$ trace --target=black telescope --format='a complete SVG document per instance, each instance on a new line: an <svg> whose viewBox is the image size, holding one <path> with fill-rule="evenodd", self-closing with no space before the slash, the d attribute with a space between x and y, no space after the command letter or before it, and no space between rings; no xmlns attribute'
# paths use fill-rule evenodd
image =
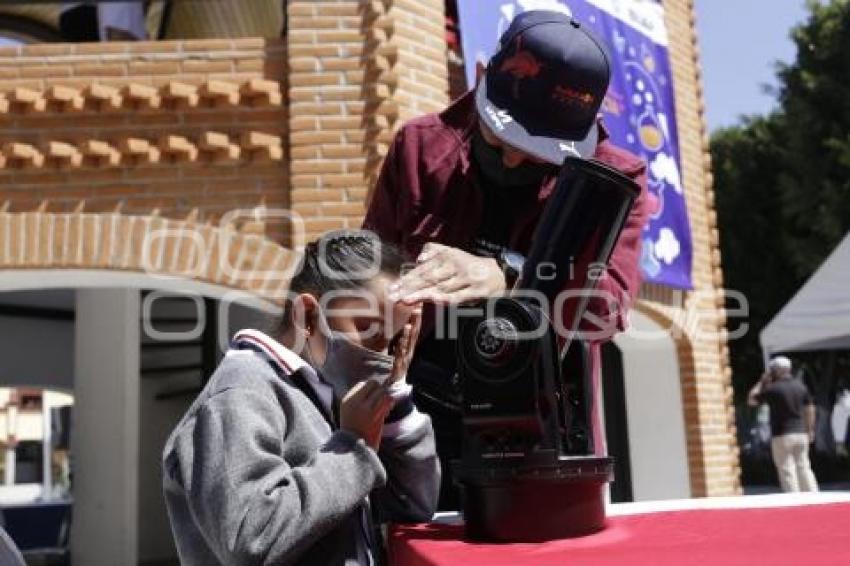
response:
<svg viewBox="0 0 850 566"><path fill-rule="evenodd" d="M595 456L590 424L591 402L589 350L586 343L575 337L601 269L606 265L640 189L630 178L597 161L566 159L539 223L518 284L505 296L462 307L459 311L460 326L457 343L458 373L462 391L463 447L461 459L454 463L456 480L462 488L464 518L468 537L479 540L510 542L534 542L588 534L604 527L604 491L613 474L613 459Z"/></svg>

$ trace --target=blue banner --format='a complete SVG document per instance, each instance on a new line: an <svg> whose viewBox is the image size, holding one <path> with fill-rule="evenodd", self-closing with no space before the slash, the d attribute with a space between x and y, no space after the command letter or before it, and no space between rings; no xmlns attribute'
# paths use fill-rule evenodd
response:
<svg viewBox="0 0 850 566"><path fill-rule="evenodd" d="M692 242L682 181L674 95L662 3L652 0L457 0L468 84L475 84L476 65L486 65L500 37L515 16L525 10L540 9L556 10L572 16L590 29L608 45L613 61L611 84L603 106L604 120L614 143L643 158L648 163L648 184L652 206L651 218L644 231L641 267L647 281L681 289L691 289Z"/></svg>

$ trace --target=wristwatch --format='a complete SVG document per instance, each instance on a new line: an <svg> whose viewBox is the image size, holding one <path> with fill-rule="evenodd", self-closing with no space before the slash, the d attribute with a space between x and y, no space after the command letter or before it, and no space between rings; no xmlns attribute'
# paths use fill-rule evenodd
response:
<svg viewBox="0 0 850 566"><path fill-rule="evenodd" d="M495 258L498 264L505 276L506 284L508 290L512 289L522 274L525 258L522 254L508 249L502 249Z"/></svg>

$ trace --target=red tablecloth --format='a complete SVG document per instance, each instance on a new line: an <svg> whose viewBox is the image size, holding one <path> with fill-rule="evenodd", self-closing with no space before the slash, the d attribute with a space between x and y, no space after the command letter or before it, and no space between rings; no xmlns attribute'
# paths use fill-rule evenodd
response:
<svg viewBox="0 0 850 566"><path fill-rule="evenodd" d="M850 565L850 503L838 503L774 508L718 509L661 512L608 518L608 528L599 533L577 539L553 541L541 544L482 544L463 541L463 527L448 525L429 525L394 527L390 533L389 554L391 566L514 566L692 566L813 566Z"/></svg>

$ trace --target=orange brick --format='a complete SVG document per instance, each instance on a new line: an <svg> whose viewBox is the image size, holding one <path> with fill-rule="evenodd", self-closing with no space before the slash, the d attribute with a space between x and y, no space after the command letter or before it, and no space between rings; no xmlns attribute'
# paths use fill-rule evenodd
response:
<svg viewBox="0 0 850 566"><path fill-rule="evenodd" d="M73 44L61 44L42 43L38 44L25 45L21 50L21 56L44 56L67 55L72 53Z"/></svg>
<svg viewBox="0 0 850 566"><path fill-rule="evenodd" d="M131 44L132 46L136 42L94 42L92 43L79 43L73 45L73 52L77 54L110 54L127 52Z"/></svg>
<svg viewBox="0 0 850 566"><path fill-rule="evenodd" d="M333 45L304 45L290 44L288 48L288 52L291 57L336 57L340 56L340 49Z"/></svg>
<svg viewBox="0 0 850 566"><path fill-rule="evenodd" d="M239 83L257 78L256 73L234 72L230 72L226 73L212 73L207 76L211 80L219 80L232 81Z"/></svg>
<svg viewBox="0 0 850 566"><path fill-rule="evenodd" d="M322 157L330 159L358 158L364 156L364 151L361 145L325 145L321 146L321 153Z"/></svg>
<svg viewBox="0 0 850 566"><path fill-rule="evenodd" d="M332 86L342 84L342 78L339 74L333 73L312 73L308 74L302 73L292 73L289 78L289 83L290 87Z"/></svg>
<svg viewBox="0 0 850 566"><path fill-rule="evenodd" d="M82 63L74 66L74 74L78 76L93 76L97 77L116 76L126 76L126 68L124 64L112 63Z"/></svg>
<svg viewBox="0 0 850 566"><path fill-rule="evenodd" d="M299 114L290 118L289 123L289 127L291 131L315 131L319 129L319 120L314 116L308 116L310 115L303 116Z"/></svg>
<svg viewBox="0 0 850 566"><path fill-rule="evenodd" d="M319 6L318 10L318 14L322 16L337 16L341 17L350 16L358 16L361 8L357 3L352 3L346 2L344 3L325 3Z"/></svg>
<svg viewBox="0 0 850 566"><path fill-rule="evenodd" d="M325 174L320 177L323 185L323 186L328 187L347 188L359 185L363 183L363 176L356 174Z"/></svg>
<svg viewBox="0 0 850 566"><path fill-rule="evenodd" d="M361 32L358 30L353 30L349 31L345 30L318 30L314 33L319 43L332 43L336 44L345 43L363 43L363 38Z"/></svg>
<svg viewBox="0 0 850 566"><path fill-rule="evenodd" d="M293 132L290 137L291 142L295 145L308 144L320 144L327 143L336 144L341 142L342 135L338 132L320 132Z"/></svg>
<svg viewBox="0 0 850 566"><path fill-rule="evenodd" d="M225 60L214 60L216 61L197 59L183 61L182 66L183 73L201 73L205 74L210 73L227 73L233 70L233 62Z"/></svg>
<svg viewBox="0 0 850 566"><path fill-rule="evenodd" d="M352 129L359 129L362 125L362 118L357 116L351 117L323 117L319 119L320 127L331 130Z"/></svg>
<svg viewBox="0 0 850 566"><path fill-rule="evenodd" d="M194 39L184 41L183 46L183 51L188 52L198 52L221 51L232 50L232 41L223 39Z"/></svg>
<svg viewBox="0 0 850 566"><path fill-rule="evenodd" d="M304 217L317 217L321 215L321 209L319 205L315 203L298 203L290 205L290 210Z"/></svg>
<svg viewBox="0 0 850 566"><path fill-rule="evenodd" d="M296 189L290 193L290 200L293 202L337 202L343 199L342 191L333 189Z"/></svg>
<svg viewBox="0 0 850 566"><path fill-rule="evenodd" d="M344 112L344 106L339 103L290 103L290 111L291 115L307 116L312 115L338 115Z"/></svg>
<svg viewBox="0 0 850 566"><path fill-rule="evenodd" d="M321 157L322 153L317 146L301 146L299 147L290 148L290 155L293 160L302 159L317 159Z"/></svg>
<svg viewBox="0 0 850 566"><path fill-rule="evenodd" d="M298 190L305 189L313 190L321 188L320 177L315 175L291 175L290 181L292 188L296 190L292 191L293 196Z"/></svg>
<svg viewBox="0 0 850 566"><path fill-rule="evenodd" d="M323 160L316 161L298 160L291 164L291 170L293 174L326 174L324 173L338 174L343 173L344 168L343 163L335 161Z"/></svg>
<svg viewBox="0 0 850 566"><path fill-rule="evenodd" d="M236 62L236 70L245 72L250 71L254 71L259 72L264 70L265 66L265 61L261 59L244 59Z"/></svg>
<svg viewBox="0 0 850 566"><path fill-rule="evenodd" d="M148 62L140 61L134 61L129 63L128 73L131 75L177 75L180 71L180 63L175 61Z"/></svg>
<svg viewBox="0 0 850 566"><path fill-rule="evenodd" d="M349 200L354 201L360 201L364 202L367 197L368 193L368 189L365 187L351 187L346 189L346 193Z"/></svg>
<svg viewBox="0 0 850 566"><path fill-rule="evenodd" d="M290 29L306 29L310 30L329 29L339 29L341 21L340 23L334 18L310 17L294 17L289 20Z"/></svg>
<svg viewBox="0 0 850 566"><path fill-rule="evenodd" d="M357 216L365 214L365 207L363 202L354 202L352 203L323 203L321 206L321 210L322 214L332 216Z"/></svg>
<svg viewBox="0 0 850 566"><path fill-rule="evenodd" d="M360 100L361 97L360 93L362 88L354 86L343 86L336 88L319 91L320 98L323 102L332 101L345 101ZM358 102L357 104L362 104L362 102Z"/></svg>
<svg viewBox="0 0 850 566"><path fill-rule="evenodd" d="M156 41L132 42L125 44L130 53L179 53L182 49L183 40L158 40ZM99 44L102 45L110 45L108 44Z"/></svg>
<svg viewBox="0 0 850 566"><path fill-rule="evenodd" d="M350 58L323 58L321 61L321 66L324 71L347 71L358 70L362 68L363 64L356 59Z"/></svg>

